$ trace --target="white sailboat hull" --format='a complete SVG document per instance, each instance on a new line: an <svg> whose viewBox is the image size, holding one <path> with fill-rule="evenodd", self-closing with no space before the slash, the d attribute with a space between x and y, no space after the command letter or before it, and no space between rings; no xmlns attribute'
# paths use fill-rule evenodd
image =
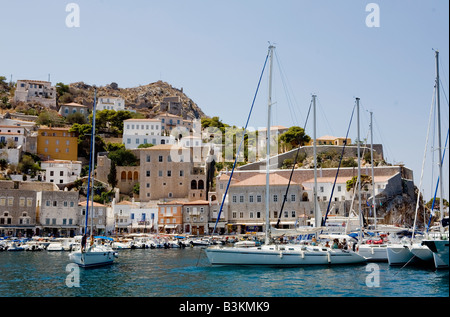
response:
<svg viewBox="0 0 450 317"><path fill-rule="evenodd" d="M409 262L415 262L414 255L411 251L408 246L409 245L401 244L392 244L387 247L387 253L389 265L403 265Z"/></svg>
<svg viewBox="0 0 450 317"><path fill-rule="evenodd" d="M433 253L433 256L436 268L448 268L449 264L449 241L448 239L446 240L423 240L423 244L427 246Z"/></svg>
<svg viewBox="0 0 450 317"><path fill-rule="evenodd" d="M388 262L387 249L387 245L385 244L368 244L366 245L360 245L358 250L357 253L362 256L368 261L373 262Z"/></svg>
<svg viewBox="0 0 450 317"><path fill-rule="evenodd" d="M413 244L410 248L411 253L421 260L426 262L430 262L434 261L433 258L433 254L429 248L428 247L417 244Z"/></svg>
<svg viewBox="0 0 450 317"><path fill-rule="evenodd" d="M362 263L366 261L363 257L351 251L318 247L305 247L284 245L283 247L276 245L269 245L258 247L209 247L205 249L208 259L212 265L262 265L285 266L316 265L329 265Z"/></svg>
<svg viewBox="0 0 450 317"><path fill-rule="evenodd" d="M95 250L87 250L83 252L80 250L75 251L69 254L70 260L75 263L79 266L84 267L90 267L106 265L113 264L114 260L117 256L117 253L112 250L99 250L93 249Z"/></svg>

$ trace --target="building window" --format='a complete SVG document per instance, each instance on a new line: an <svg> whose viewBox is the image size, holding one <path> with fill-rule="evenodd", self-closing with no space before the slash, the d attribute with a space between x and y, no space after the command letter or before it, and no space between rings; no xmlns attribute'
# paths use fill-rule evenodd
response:
<svg viewBox="0 0 450 317"><path fill-rule="evenodd" d="M249 202L252 203L254 202L254 197L255 196L251 195L249 197Z"/></svg>
<svg viewBox="0 0 450 317"><path fill-rule="evenodd" d="M291 202L295 202L296 199L296 195L292 194L291 197Z"/></svg>
<svg viewBox="0 0 450 317"><path fill-rule="evenodd" d="M273 202L278 202L278 195L274 194L276 195L273 195Z"/></svg>
<svg viewBox="0 0 450 317"><path fill-rule="evenodd" d="M258 203L262 202L262 196L261 195L257 195L257 201Z"/></svg>
<svg viewBox="0 0 450 317"><path fill-rule="evenodd" d="M235 203L237 202L237 197L238 196L234 195L232 197L232 202Z"/></svg>
<svg viewBox="0 0 450 317"><path fill-rule="evenodd" d="M163 156L160 155L158 159L159 162L163 162Z"/></svg>

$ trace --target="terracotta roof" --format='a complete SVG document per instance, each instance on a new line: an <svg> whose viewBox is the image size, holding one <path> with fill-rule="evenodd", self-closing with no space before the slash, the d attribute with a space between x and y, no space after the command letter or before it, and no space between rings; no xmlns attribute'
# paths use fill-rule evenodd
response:
<svg viewBox="0 0 450 317"><path fill-rule="evenodd" d="M90 202L89 205L90 207L94 206L95 207L106 207L105 205L95 202L94 201L92 205L92 202ZM78 206L86 206L86 201L82 201L78 203Z"/></svg>
<svg viewBox="0 0 450 317"><path fill-rule="evenodd" d="M209 205L209 201L205 200L197 200L195 201L191 201L183 203L183 205Z"/></svg>
<svg viewBox="0 0 450 317"><path fill-rule="evenodd" d="M145 119L146 118L142 119L128 119L123 121L126 122L160 122L160 120L156 119L147 119L149 118Z"/></svg>
<svg viewBox="0 0 450 317"><path fill-rule="evenodd" d="M72 102L72 103L63 104L62 106L68 106L79 107L88 108L87 106L80 104Z"/></svg>
<svg viewBox="0 0 450 317"><path fill-rule="evenodd" d="M231 186L262 186L266 184L266 174L264 173L260 173L258 174L241 181L234 184L232 182ZM277 185L287 185L289 181L289 179L279 175L275 173L271 173L269 176L269 184L270 186ZM297 184L297 183L291 180L291 184Z"/></svg>

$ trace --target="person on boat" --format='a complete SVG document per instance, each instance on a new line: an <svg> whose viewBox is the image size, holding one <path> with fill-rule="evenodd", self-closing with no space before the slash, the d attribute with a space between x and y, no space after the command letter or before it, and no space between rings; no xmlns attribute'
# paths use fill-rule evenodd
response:
<svg viewBox="0 0 450 317"><path fill-rule="evenodd" d="M313 237L312 240L311 244L312 246L316 246L317 245L317 241L315 237Z"/></svg>
<svg viewBox="0 0 450 317"><path fill-rule="evenodd" d="M338 249L339 248L339 244L338 239L334 239L333 242L332 249Z"/></svg>
<svg viewBox="0 0 450 317"><path fill-rule="evenodd" d="M84 234L81 241L81 250L84 251L86 244L87 240L87 236L88 235Z"/></svg>
<svg viewBox="0 0 450 317"><path fill-rule="evenodd" d="M325 246L325 247L329 248L330 246L329 242L327 239Z"/></svg>
<svg viewBox="0 0 450 317"><path fill-rule="evenodd" d="M346 239L344 238L342 245L342 249L347 250L348 250L348 245Z"/></svg>

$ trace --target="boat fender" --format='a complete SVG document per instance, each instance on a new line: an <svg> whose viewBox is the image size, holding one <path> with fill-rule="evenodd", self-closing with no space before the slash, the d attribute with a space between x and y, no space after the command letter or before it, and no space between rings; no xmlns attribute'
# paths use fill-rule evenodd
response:
<svg viewBox="0 0 450 317"><path fill-rule="evenodd" d="M283 252L281 250L279 254L280 258L283 258Z"/></svg>
<svg viewBox="0 0 450 317"><path fill-rule="evenodd" d="M305 257L304 251L301 251L301 256L303 260Z"/></svg>
<svg viewBox="0 0 450 317"><path fill-rule="evenodd" d="M331 263L331 255L329 251L327 251L327 257L328 263Z"/></svg>
<svg viewBox="0 0 450 317"><path fill-rule="evenodd" d="M373 256L374 252L374 248L371 248L371 253Z"/></svg>

